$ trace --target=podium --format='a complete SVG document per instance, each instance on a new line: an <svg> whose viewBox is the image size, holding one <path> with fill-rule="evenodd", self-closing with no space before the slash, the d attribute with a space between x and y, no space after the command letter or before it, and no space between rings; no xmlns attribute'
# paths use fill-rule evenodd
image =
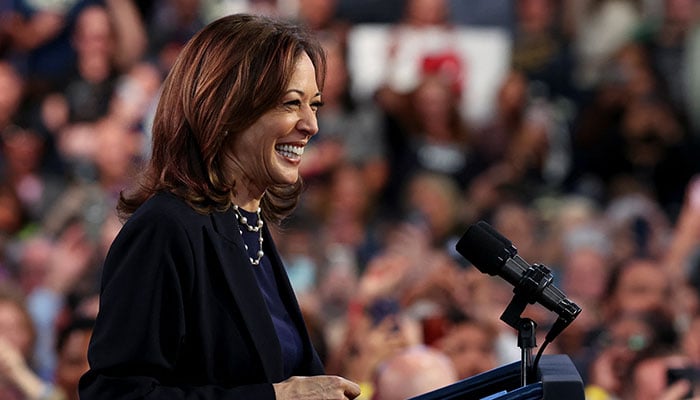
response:
<svg viewBox="0 0 700 400"><path fill-rule="evenodd" d="M504 400L523 399L532 400L538 399L549 400L561 399L574 400L584 400L584 387L581 377L569 357L565 355L543 355L538 366L537 373L533 378L533 382L523 386L520 379L521 375L521 362L516 362L499 367L424 394L414 397L408 400Z"/></svg>

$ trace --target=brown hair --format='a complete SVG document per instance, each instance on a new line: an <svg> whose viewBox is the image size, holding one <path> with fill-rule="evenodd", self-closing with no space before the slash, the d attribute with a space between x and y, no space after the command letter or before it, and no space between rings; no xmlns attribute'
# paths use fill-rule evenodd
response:
<svg viewBox="0 0 700 400"><path fill-rule="evenodd" d="M159 191L168 191L182 198L196 210L204 213L228 209L235 182L232 177L226 176L222 168L226 152L235 142L236 137L277 104L284 93L298 57L305 52L310 57L316 70L317 83L321 89L325 75L325 56L321 46L311 34L298 26L260 16L237 14L221 18L209 24L194 36L183 48L165 81L153 124L152 156L140 177L139 185L129 194L122 192L117 209L122 219L128 218L142 203ZM270 186L263 197L261 207L266 219L277 224L295 208L303 185L300 178L295 184Z"/></svg>

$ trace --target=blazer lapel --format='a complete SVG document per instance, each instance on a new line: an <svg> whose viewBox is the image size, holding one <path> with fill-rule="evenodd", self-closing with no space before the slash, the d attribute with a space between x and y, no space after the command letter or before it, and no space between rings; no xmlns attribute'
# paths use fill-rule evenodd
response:
<svg viewBox="0 0 700 400"><path fill-rule="evenodd" d="M266 254L269 258L273 267L280 294L289 314L301 336L304 347L305 362L310 368L309 372L315 374L323 373L323 368L319 363L318 367L321 370L313 370L315 361L314 356L315 353L313 349L310 337L297 300L281 259L268 229L264 229L264 240L267 245Z"/></svg>
<svg viewBox="0 0 700 400"><path fill-rule="evenodd" d="M281 348L272 320L267 310L267 306L261 293L246 252L242 238L239 232L238 222L233 210L229 209L225 212L212 212L214 227L223 239L221 246L213 246L218 251L224 275L236 303L240 305L239 309L259 355L267 377L270 382L278 382L284 379Z"/></svg>

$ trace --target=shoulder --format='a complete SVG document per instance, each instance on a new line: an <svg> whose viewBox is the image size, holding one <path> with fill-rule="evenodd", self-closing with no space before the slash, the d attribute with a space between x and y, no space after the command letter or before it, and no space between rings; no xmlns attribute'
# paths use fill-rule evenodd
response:
<svg viewBox="0 0 700 400"><path fill-rule="evenodd" d="M199 213L188 204L181 198L166 192L159 192L142 204L127 221L127 224L141 223L156 220L161 224L167 225L174 224L187 224L208 219L207 215Z"/></svg>
<svg viewBox="0 0 700 400"><path fill-rule="evenodd" d="M128 219L120 231L119 238L130 241L136 238L140 241L154 242L160 245L177 242L186 243L193 241L198 242L197 235L204 228L208 230L212 222L210 215L200 213L191 207L182 199L172 194L162 192L155 195L142 204Z"/></svg>
<svg viewBox="0 0 700 400"><path fill-rule="evenodd" d="M167 194L157 194L142 204L126 222L113 241L105 259L103 273L103 282L120 282L127 286L137 276L150 283L165 276L178 277L173 279L188 280L192 273L197 253L202 246L196 232L201 231L198 227L206 223L207 217L199 214L186 203L175 196Z"/></svg>
<svg viewBox="0 0 700 400"><path fill-rule="evenodd" d="M140 212L142 213L151 210L162 210L164 209L169 210L188 211L195 212L195 210L186 203L184 199L168 192L158 192L141 205L135 214Z"/></svg>

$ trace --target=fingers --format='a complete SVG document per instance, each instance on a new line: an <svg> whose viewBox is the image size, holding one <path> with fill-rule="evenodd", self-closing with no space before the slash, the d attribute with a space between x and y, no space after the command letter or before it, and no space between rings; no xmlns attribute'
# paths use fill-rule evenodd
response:
<svg viewBox="0 0 700 400"><path fill-rule="evenodd" d="M292 377L282 382L273 385L277 400L338 400L354 399L360 395L360 387L353 382L342 377L336 376L323 375L323 376L300 377L298 376Z"/></svg>
<svg viewBox="0 0 700 400"><path fill-rule="evenodd" d="M341 389L345 399L354 399L360 395L360 387L355 383L347 379L337 376L321 376L317 378L323 379L327 378L331 380L331 387ZM321 397L324 399L327 397Z"/></svg>
<svg viewBox="0 0 700 400"><path fill-rule="evenodd" d="M691 383L686 380L680 380L669 386L666 392L664 392L660 400L680 400L685 399L685 396L691 388Z"/></svg>
<svg viewBox="0 0 700 400"><path fill-rule="evenodd" d="M353 399L357 397L361 394L361 390L359 385L353 382L343 378L340 378L344 381L345 389L344 387L344 392L346 396L349 399Z"/></svg>

